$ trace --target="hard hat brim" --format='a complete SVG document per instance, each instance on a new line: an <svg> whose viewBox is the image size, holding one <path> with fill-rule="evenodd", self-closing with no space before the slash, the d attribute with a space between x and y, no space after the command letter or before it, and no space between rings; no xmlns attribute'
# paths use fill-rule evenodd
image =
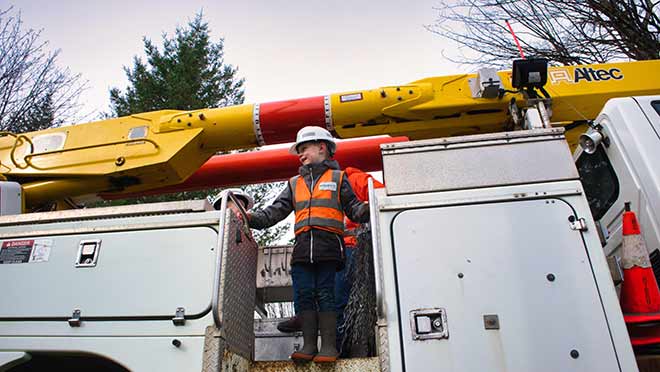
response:
<svg viewBox="0 0 660 372"><path fill-rule="evenodd" d="M298 143L294 143L289 149L289 153L293 155L298 155L297 146L299 145Z"/></svg>
<svg viewBox="0 0 660 372"><path fill-rule="evenodd" d="M331 153L334 154L336 151L336 143L332 141L323 139L314 139L316 140L311 140L298 143L294 143L289 149L289 153L293 155L297 155L299 154L297 148L299 146L307 142L315 142L324 141L326 142Z"/></svg>
<svg viewBox="0 0 660 372"><path fill-rule="evenodd" d="M214 209L220 210L221 206L222 197L226 191L231 191L236 199L243 204L244 210L250 210L254 205L254 201L251 196L245 193L239 189L225 189L218 194L214 197L211 203Z"/></svg>

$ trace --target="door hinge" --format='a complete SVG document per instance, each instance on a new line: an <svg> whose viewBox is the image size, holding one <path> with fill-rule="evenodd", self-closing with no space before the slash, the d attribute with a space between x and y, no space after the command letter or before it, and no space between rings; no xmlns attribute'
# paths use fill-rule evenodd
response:
<svg viewBox="0 0 660 372"><path fill-rule="evenodd" d="M72 314L71 318L67 320L70 327L80 327L81 323L81 318L80 320L81 314L81 313L80 309L75 309Z"/></svg>
<svg viewBox="0 0 660 372"><path fill-rule="evenodd" d="M586 220L583 218L579 218L571 222L570 223L570 228L573 230L582 231L586 231L587 229Z"/></svg>
<svg viewBox="0 0 660 372"><path fill-rule="evenodd" d="M175 326L176 325L177 326L186 324L185 323L185 309L182 307L178 307L175 312L175 316L172 320Z"/></svg>

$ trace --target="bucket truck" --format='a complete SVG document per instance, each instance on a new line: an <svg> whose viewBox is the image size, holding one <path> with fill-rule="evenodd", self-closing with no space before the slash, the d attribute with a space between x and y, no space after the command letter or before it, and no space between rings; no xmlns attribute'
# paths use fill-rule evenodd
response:
<svg viewBox="0 0 660 372"><path fill-rule="evenodd" d="M90 195L121 195L180 185L217 152L287 142L305 125L323 126L340 138L403 134L413 141L380 145L386 188L371 191L370 205L378 320L374 327L379 347L375 357L339 360L338 370L383 371L586 371L633 371L638 369L616 294L616 260L606 260L617 255L623 201L633 201L649 250L657 250L660 239L660 178L656 159L660 158L660 60L546 68L540 60L516 62L512 71L481 70L476 73L428 78L406 84L277 102L188 111L165 110L30 133L3 133L0 139L1 198L0 237L0 280L5 285L0 306L0 369L14 371L51 369L125 371L226 371L315 370L314 364L299 366L263 356L277 354L262 337L255 339L254 313L258 283L273 279L273 256L265 258L238 214L226 206L234 197L227 193L218 212L202 201L29 213L51 204ZM289 275L285 249L279 275Z"/></svg>

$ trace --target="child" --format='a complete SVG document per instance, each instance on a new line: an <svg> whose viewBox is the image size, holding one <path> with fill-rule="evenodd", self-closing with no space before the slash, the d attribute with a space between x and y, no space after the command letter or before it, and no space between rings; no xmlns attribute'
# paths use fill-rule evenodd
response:
<svg viewBox="0 0 660 372"><path fill-rule="evenodd" d="M335 272L343 267L345 255L342 236L344 231L344 215L356 222L369 222L368 204L357 199L346 177L332 158L336 149L334 138L327 130L319 127L307 126L298 132L295 144L291 146L290 153L298 155L302 164L298 175L291 178L286 188L271 205L264 209L248 213L249 226L258 229L269 228L295 211L295 243L291 261L293 286L303 332L304 345L301 350L292 354L291 358L298 361L333 362L337 360L336 339L336 319L334 291L335 283ZM317 338L319 327L321 332L321 350L317 351Z"/></svg>

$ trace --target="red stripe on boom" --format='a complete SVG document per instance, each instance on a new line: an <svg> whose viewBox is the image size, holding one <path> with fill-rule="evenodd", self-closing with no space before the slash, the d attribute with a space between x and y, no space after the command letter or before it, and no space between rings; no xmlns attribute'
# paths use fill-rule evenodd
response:
<svg viewBox="0 0 660 372"><path fill-rule="evenodd" d="M274 102L261 103L259 111L260 126L265 143L270 144L283 143L295 141L298 130L306 126L317 126L325 128L324 96L313 97Z"/></svg>

